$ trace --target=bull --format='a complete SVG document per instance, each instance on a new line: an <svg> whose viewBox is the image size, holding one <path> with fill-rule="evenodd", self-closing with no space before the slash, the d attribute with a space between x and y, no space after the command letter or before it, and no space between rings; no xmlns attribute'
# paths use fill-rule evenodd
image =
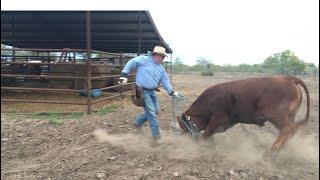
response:
<svg viewBox="0 0 320 180"><path fill-rule="evenodd" d="M200 137L206 139L215 133L224 132L228 129L239 123L248 124L253 124L261 126L267 121L273 124L279 131L279 135L268 152L268 156L274 161L279 151L291 136L293 136L299 127L307 123L310 115L310 101L308 89L305 83L299 78L292 76L276 76L272 77L266 77L252 78L223 83L212 86L205 90L181 116L176 118L182 130L189 133L194 137ZM307 109L305 117L301 121L295 122L295 117L302 101L302 92L299 85L303 88L306 94L307 102ZM200 133L203 129L204 133Z"/></svg>

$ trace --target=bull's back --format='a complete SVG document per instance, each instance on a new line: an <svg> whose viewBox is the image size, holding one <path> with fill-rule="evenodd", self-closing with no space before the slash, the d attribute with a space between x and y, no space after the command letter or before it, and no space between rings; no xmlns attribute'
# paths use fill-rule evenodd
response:
<svg viewBox="0 0 320 180"><path fill-rule="evenodd" d="M278 77L272 77L254 78L236 81L230 82L225 85L225 89L226 89L231 93L238 96L242 96L250 99L251 98L255 98L266 97L274 99L280 99L294 97L297 92L297 89L295 85L290 81L280 76Z"/></svg>
<svg viewBox="0 0 320 180"><path fill-rule="evenodd" d="M298 101L297 96L298 98L299 91L293 83L282 77L265 77L261 78L254 78L230 82L220 86L225 89L233 99L231 106L232 112L230 117L239 122L247 123L262 124L267 119L279 116L284 112L290 111L292 108Z"/></svg>

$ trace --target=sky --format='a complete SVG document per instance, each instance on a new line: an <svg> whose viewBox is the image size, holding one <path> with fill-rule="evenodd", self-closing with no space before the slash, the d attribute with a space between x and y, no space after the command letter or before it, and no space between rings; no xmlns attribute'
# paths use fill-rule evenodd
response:
<svg viewBox="0 0 320 180"><path fill-rule="evenodd" d="M152 17L161 35L174 51L173 58L179 57L185 64L193 65L199 57L205 58L209 60L213 63L222 65L227 64L235 65L243 63L252 64L262 63L269 55L281 52L285 50L291 50L301 59L308 62L319 64L319 0L213 0L186 0L182 1L164 0L89 0L62 0L48 1L30 0L26 1L14 0L1 0L1 6L2 10L148 10Z"/></svg>

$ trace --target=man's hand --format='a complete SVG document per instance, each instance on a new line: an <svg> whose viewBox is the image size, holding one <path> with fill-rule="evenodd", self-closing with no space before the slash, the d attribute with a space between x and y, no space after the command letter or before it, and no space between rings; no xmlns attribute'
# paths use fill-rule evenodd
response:
<svg viewBox="0 0 320 180"><path fill-rule="evenodd" d="M184 98L183 94L179 93L181 92L174 91L172 95L173 98L178 99L183 99Z"/></svg>
<svg viewBox="0 0 320 180"><path fill-rule="evenodd" d="M120 77L118 83L119 84L123 85L127 84L128 79L125 77Z"/></svg>

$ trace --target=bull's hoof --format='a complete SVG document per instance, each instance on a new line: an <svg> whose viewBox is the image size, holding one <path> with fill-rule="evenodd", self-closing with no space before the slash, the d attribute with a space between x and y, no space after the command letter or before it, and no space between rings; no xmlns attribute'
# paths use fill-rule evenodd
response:
<svg viewBox="0 0 320 180"><path fill-rule="evenodd" d="M278 154L278 152L274 151L266 150L268 151L265 151L262 157L262 159L266 162L270 164L274 164L277 156Z"/></svg>
<svg viewBox="0 0 320 180"><path fill-rule="evenodd" d="M206 139L200 138L196 139L195 138L195 143L199 145L201 145L205 143L206 141Z"/></svg>

